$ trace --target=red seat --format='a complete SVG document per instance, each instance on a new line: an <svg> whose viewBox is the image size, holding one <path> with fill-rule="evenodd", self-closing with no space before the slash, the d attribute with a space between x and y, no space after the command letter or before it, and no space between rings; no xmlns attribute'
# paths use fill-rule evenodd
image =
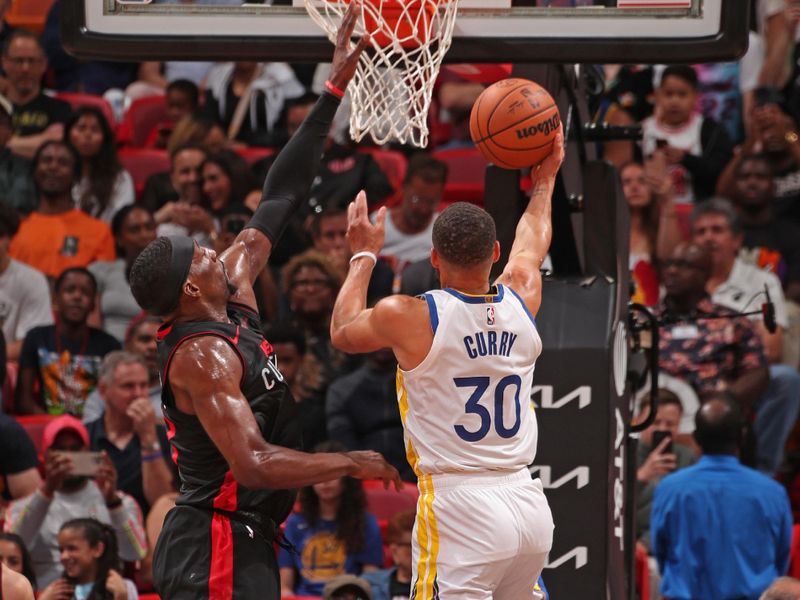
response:
<svg viewBox="0 0 800 600"><path fill-rule="evenodd" d="M170 158L167 150L138 148L122 148L119 152L119 158L122 165L131 175L133 179L137 198L142 194L146 180L153 174L170 170Z"/></svg>
<svg viewBox="0 0 800 600"><path fill-rule="evenodd" d="M675 204L675 210L679 229L683 240L691 240L691 227L690 218L694 205L692 204Z"/></svg>
<svg viewBox="0 0 800 600"><path fill-rule="evenodd" d="M132 102L121 122L117 136L118 144L141 148L145 147L148 138L155 127L160 123L166 121L166 101L164 95L154 95L138 98Z"/></svg>
<svg viewBox="0 0 800 600"><path fill-rule="evenodd" d="M378 164L384 173L395 192L384 204L388 206L392 206L400 199L403 180L405 178L407 167L407 159L401 152L376 147L359 147L358 151L371 154L373 158Z"/></svg>
<svg viewBox="0 0 800 600"><path fill-rule="evenodd" d="M40 34L43 30L47 14L55 0L14 0L5 16L5 18L11 26L30 30Z"/></svg>
<svg viewBox="0 0 800 600"><path fill-rule="evenodd" d="M140 599L138 600L160 600L160 598L158 594L152 593L148 593L150 594L139 594L138 598Z"/></svg>
<svg viewBox="0 0 800 600"><path fill-rule="evenodd" d="M434 151L432 156L448 165L448 176L444 191L443 204L448 205L454 202L462 201L469 202L482 206L484 201L485 176L486 168L488 163L476 148L459 148Z"/></svg>
<svg viewBox="0 0 800 600"><path fill-rule="evenodd" d="M48 423L57 417L53 415L45 414L38 414L34 415L19 415L14 417L25 430L33 442L38 455L41 457L43 453L42 442L43 432Z"/></svg>
<svg viewBox="0 0 800 600"><path fill-rule="evenodd" d="M73 110L86 106L98 109L104 115L113 131L116 127L116 122L112 108L109 102L100 96L90 94L71 92L60 92L56 94L56 98L60 99L70 104Z"/></svg>
<svg viewBox="0 0 800 600"><path fill-rule="evenodd" d="M234 148L235 152L240 156L251 166L255 163L276 153L275 148L242 146Z"/></svg>
<svg viewBox="0 0 800 600"><path fill-rule="evenodd" d="M635 586L638 591L638 597L644 599L650 598L650 580L648 554L645 548L638 542L635 548Z"/></svg>
<svg viewBox="0 0 800 600"><path fill-rule="evenodd" d="M788 575L795 578L800 578L800 524L795 524L793 527L792 537L790 549L790 559L788 571Z"/></svg>
<svg viewBox="0 0 800 600"><path fill-rule="evenodd" d="M392 488L388 490L384 489L382 480L364 480L364 489L367 497L368 509L379 521L383 520L387 521L396 513L409 508L415 509L419 495L418 488L412 484L406 484L402 490L398 492Z"/></svg>

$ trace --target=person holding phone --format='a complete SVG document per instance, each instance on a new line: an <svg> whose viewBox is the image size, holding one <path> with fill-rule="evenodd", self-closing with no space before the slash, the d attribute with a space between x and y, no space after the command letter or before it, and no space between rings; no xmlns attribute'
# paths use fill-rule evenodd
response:
<svg viewBox="0 0 800 600"><path fill-rule="evenodd" d="M65 414L48 423L43 433L43 445L45 460L45 479L40 488L30 495L11 503L6 514L4 531L18 534L24 541L30 553L37 582L42 590L61 576L61 570L58 537L62 524L71 519L93 517L111 526L115 532L121 560L134 561L142 559L146 552L145 534L140 509L133 498L117 490L117 472L107 454L103 453L98 460L97 454L88 452L89 438L87 430L78 419Z"/></svg>
<svg viewBox="0 0 800 600"><path fill-rule="evenodd" d="M694 464L695 456L692 448L678 441L679 426L683 412L683 407L679 398L673 393L664 389L659 389L655 420L641 433L637 450L637 481L636 532L637 540L650 550L650 515L655 488L664 476L677 470Z"/></svg>

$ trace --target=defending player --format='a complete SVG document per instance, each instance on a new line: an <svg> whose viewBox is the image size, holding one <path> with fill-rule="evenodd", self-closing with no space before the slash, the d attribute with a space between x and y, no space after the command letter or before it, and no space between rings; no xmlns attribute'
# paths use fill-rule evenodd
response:
<svg viewBox="0 0 800 600"><path fill-rule="evenodd" d="M385 210L381 210L374 225L369 221L363 192L348 208L348 237L353 253L349 273L336 301L330 330L334 346L354 354L391 346L398 361L397 394L406 434L407 457L419 478L420 495L413 541L412 597L418 600L533 599L534 587L552 544L553 520L539 480L533 482L527 467L534 459L537 440L537 422L529 400L535 361L542 350L534 319L542 300L540 267L551 243L551 200L556 174L563 159L563 134L558 133L552 154L534 172L531 199L519 222L508 263L495 284L490 286L489 273L500 252L492 218L482 208L457 202L443 211L434 224L431 262L439 272L443 290L430 291L420 298L398 295L386 298L367 310L366 292L372 268L383 245Z"/></svg>
<svg viewBox="0 0 800 600"><path fill-rule="evenodd" d="M162 598L173 600L205 598L247 600L279 598L278 573L273 543L277 527L291 511L295 495L289 489L345 476L399 481L398 472L373 451L308 455L299 451L301 438L293 400L269 345L261 333L252 283L264 267L273 246L295 209L304 201L318 168L324 144L341 93L353 76L358 58L368 42L366 37L352 50L349 42L359 10L356 1L350 7L340 29L328 88L299 130L277 158L265 183L263 200L249 224L222 255L196 245L190 237L176 236L154 240L138 257L129 275L133 294L143 308L166 319L158 333L165 417L181 480L181 492L176 507L167 515L154 555L154 583Z"/></svg>

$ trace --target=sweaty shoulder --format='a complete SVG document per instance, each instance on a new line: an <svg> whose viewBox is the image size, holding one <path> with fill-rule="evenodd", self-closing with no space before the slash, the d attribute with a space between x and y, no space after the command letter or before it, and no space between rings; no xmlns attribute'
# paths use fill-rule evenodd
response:
<svg viewBox="0 0 800 600"><path fill-rule="evenodd" d="M398 294L385 298L376 304L373 313L374 322L380 327L384 339L391 340L391 346L401 367L407 370L413 368L423 360L430 349L433 339L433 333L427 304L425 299Z"/></svg>
<svg viewBox="0 0 800 600"><path fill-rule="evenodd" d="M169 366L169 379L174 391L176 387L185 391L200 392L202 387L230 380L238 383L242 370L241 360L231 344L220 336L212 335L204 335L185 341L176 349Z"/></svg>

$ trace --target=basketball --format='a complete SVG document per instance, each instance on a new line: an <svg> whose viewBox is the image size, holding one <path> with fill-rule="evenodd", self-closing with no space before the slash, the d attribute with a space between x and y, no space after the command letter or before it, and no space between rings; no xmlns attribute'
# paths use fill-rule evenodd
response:
<svg viewBox="0 0 800 600"><path fill-rule="evenodd" d="M532 81L516 78L511 78L496 82L481 93L472 108L470 119L470 132L472 140L486 159L497 166L508 169L517 169L537 165L551 153L553 141L560 127L560 115L553 99L545 89Z"/></svg>

